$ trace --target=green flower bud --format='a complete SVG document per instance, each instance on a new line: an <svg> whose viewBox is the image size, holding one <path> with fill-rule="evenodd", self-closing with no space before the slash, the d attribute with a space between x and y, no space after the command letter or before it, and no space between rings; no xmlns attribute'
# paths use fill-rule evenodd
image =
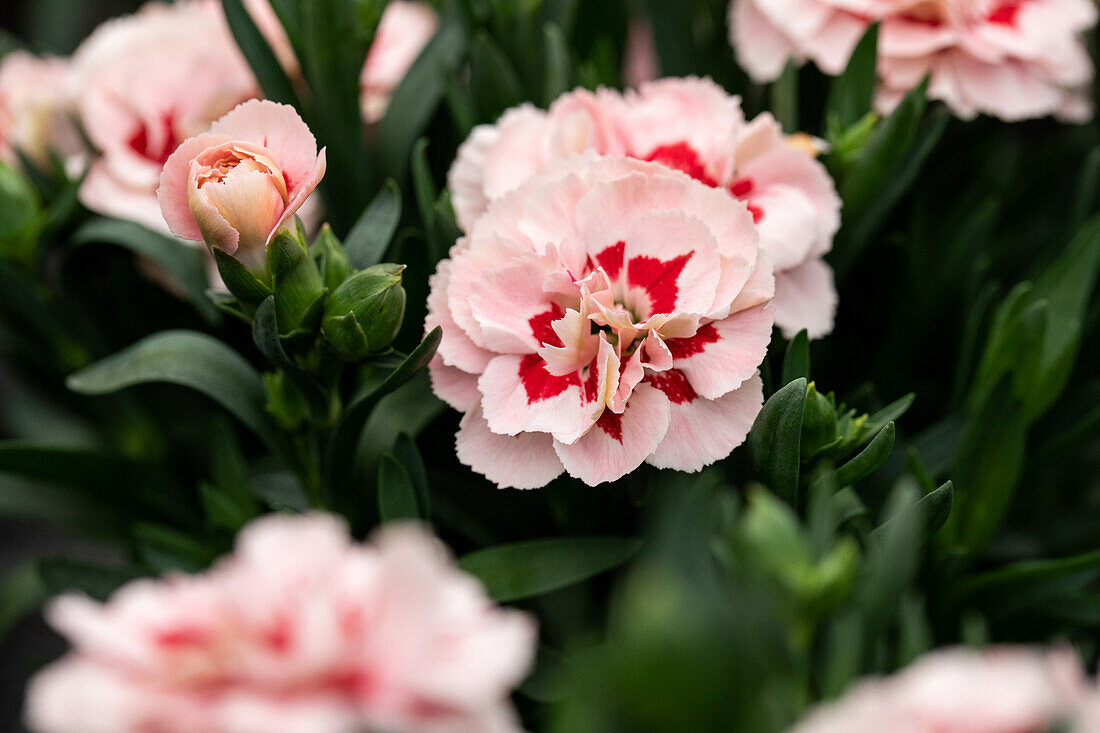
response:
<svg viewBox="0 0 1100 733"><path fill-rule="evenodd" d="M835 442L837 437L837 417L835 408L830 399L820 394L816 389L812 382L808 385L804 408L800 449L801 455L804 459L812 457L824 448Z"/></svg>
<svg viewBox="0 0 1100 733"><path fill-rule="evenodd" d="M404 316L406 296L401 284L403 265L380 264L354 274L332 293L328 299L322 324L322 332L326 341L339 357L346 360L359 360L387 348L399 332Z"/></svg>

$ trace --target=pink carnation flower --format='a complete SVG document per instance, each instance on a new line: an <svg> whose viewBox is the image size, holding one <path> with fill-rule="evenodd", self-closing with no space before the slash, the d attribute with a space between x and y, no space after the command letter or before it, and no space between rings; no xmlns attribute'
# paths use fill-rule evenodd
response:
<svg viewBox="0 0 1100 733"><path fill-rule="evenodd" d="M248 100L214 123L210 131L184 141L166 161L157 193L163 216L173 234L184 239L203 240L258 270L266 266L266 245L304 203L324 175L326 165L325 150L318 152L315 138L293 107L264 100Z"/></svg>
<svg viewBox="0 0 1100 733"><path fill-rule="evenodd" d="M468 232L492 200L513 189L536 173L545 162L588 150L604 155L623 155L656 162L678 170L747 204L760 233L760 247L770 256L775 268L775 321L788 338L805 327L813 338L831 332L837 300L832 271L823 259L839 226L840 201L830 176L809 150L784 136L778 123L767 113L746 123L738 100L707 79L686 78L647 83L624 95L602 88L597 94L580 89L561 96L545 113L528 104L507 111L495 125L478 126L462 146L448 177L458 224Z"/></svg>
<svg viewBox="0 0 1100 733"><path fill-rule="evenodd" d="M45 167L49 165L51 151L59 155L63 161L72 161L76 164L72 173L76 174L85 147L75 124L70 82L70 68L67 60L55 57L38 57L23 51L15 51L4 56L0 63L0 160L11 165L17 164L16 148L38 166Z"/></svg>
<svg viewBox="0 0 1100 733"><path fill-rule="evenodd" d="M360 100L363 119L368 122L376 122L383 117L392 94L436 31L438 24L438 15L427 3L410 0L391 0L384 10L360 76Z"/></svg>
<svg viewBox="0 0 1100 733"><path fill-rule="evenodd" d="M1010 121L1052 115L1071 121L1086 121L1092 114L1088 91L1093 75L1092 63L1080 36L1097 22L1097 10L1091 0L733 0L730 11L731 38L741 65L759 82L777 78L788 58L813 61L824 73L841 73L858 39L872 20L880 20L877 108L886 113L927 74L931 74L929 97L945 101L958 116L969 119L982 112Z"/></svg>
<svg viewBox="0 0 1100 733"><path fill-rule="evenodd" d="M748 206L733 202L727 194L658 164L589 154L548 165L542 173L492 203L466 236L458 241L432 278L426 327L443 326L443 339L430 371L436 393L465 415L456 441L459 459L502 487L531 488L544 485L564 471L590 485L617 479L645 463L692 472L725 456L744 439L763 402L758 370L771 334L773 280L770 262L761 254Z"/></svg>
<svg viewBox="0 0 1100 733"><path fill-rule="evenodd" d="M80 188L80 199L87 207L102 214L133 220L156 230L167 231L155 195L164 163L183 140L207 130L212 122L243 101L257 95L258 89L249 67L237 49L217 0L184 0L174 4L148 3L138 13L106 22L81 44L73 58L77 108L89 139L100 153Z"/></svg>
<svg viewBox="0 0 1100 733"><path fill-rule="evenodd" d="M791 733L1020 733L1047 730L1074 717L1087 692L1081 665L1071 648L1045 652L1023 648L1001 647L982 652L960 648L931 653L891 677L861 682L837 702L822 705L792 729Z"/></svg>
<svg viewBox="0 0 1100 733"><path fill-rule="evenodd" d="M29 688L26 710L27 726L39 733L355 733L366 730L436 733L486 733L518 730L507 696L531 664L536 629L527 615L494 607L476 580L452 567L444 550L429 534L414 526L384 528L370 546L353 545L342 522L326 515L273 515L256 521L239 536L235 553L203 575L134 581L117 591L105 605L77 595L59 598L48 607L47 620L73 644L71 654L39 674Z"/></svg>

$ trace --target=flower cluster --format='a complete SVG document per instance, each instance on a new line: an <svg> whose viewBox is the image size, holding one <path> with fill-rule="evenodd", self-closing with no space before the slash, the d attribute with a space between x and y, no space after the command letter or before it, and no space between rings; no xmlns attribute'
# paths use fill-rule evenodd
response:
<svg viewBox="0 0 1100 733"><path fill-rule="evenodd" d="M1053 114L1071 121L1086 121L1092 116L1088 90L1093 76L1092 63L1080 36L1097 22L1097 7L1088 0L782 0L733 0L730 11L731 38L740 63L758 81L777 79L788 59L813 60L826 74L839 74L857 42L872 20L880 23L877 69L880 82L875 105L886 112L926 75L930 75L929 96L945 101L959 117L969 118L983 112L1010 121Z"/></svg>
<svg viewBox="0 0 1100 733"><path fill-rule="evenodd" d="M48 621L74 645L69 656L40 673L29 689L26 715L29 727L40 733L235 733L240 731L354 733L365 730L444 733L488 733L518 730L508 703L509 690L523 677L531 661L535 629L526 615L493 607L476 581L449 566L446 554L431 536L414 526L387 527L368 547L352 544L341 521L326 515L301 516L272 515L243 530L234 553L204 575L135 581L116 592L105 605L77 595L56 599L48 610Z"/></svg>
<svg viewBox="0 0 1100 733"><path fill-rule="evenodd" d="M461 148L448 176L459 225L468 232L490 202L534 175L544 163L583 151L651 160L684 173L747 204L759 233L760 245L775 267L775 321L789 338L805 327L813 339L831 331L837 299L832 272L822 258L830 250L839 222L840 202L831 179L804 136L785 136L773 117L766 113L746 122L739 101L708 79L666 79L641 85L637 91L621 94L604 88L595 93L579 90L561 96L545 113L527 104L507 112L496 125L477 127Z"/></svg>
<svg viewBox="0 0 1100 733"><path fill-rule="evenodd" d="M892 677L862 682L836 703L822 705L792 729L790 733L875 733L887 730L898 733L1019 733L1025 731L1067 730L1073 733L1094 733L1100 729L1092 711L1100 700L1100 691L1089 690L1075 651L1067 649L1045 652L1024 648L996 647L984 652L965 649L950 649L927 655Z"/></svg>
<svg viewBox="0 0 1100 733"><path fill-rule="evenodd" d="M761 255L750 209L723 191L661 165L623 157L576 156L542 168L543 172L492 202L433 277L427 328L442 325L444 336L431 370L436 393L465 414L457 440L458 458L502 487L541 487L564 470L590 485L614 480L646 463L693 472L723 457L743 441L763 400L757 371L771 337L774 281L770 261Z"/></svg>

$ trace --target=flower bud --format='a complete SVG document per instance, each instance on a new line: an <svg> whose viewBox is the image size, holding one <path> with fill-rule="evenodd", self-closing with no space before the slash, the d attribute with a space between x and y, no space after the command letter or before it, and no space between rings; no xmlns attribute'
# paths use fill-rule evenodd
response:
<svg viewBox="0 0 1100 733"><path fill-rule="evenodd" d="M835 442L837 437L837 420L836 411L830 399L820 394L812 382L808 385L803 414L803 420L800 451L803 458L809 458L815 455L824 448Z"/></svg>
<svg viewBox="0 0 1100 733"><path fill-rule="evenodd" d="M182 143L165 163L158 192L162 213L172 232L181 238L206 241L207 245L230 255L266 280L266 248L277 233L285 227L320 182L326 168L325 151L318 153L315 139L292 107L258 99L242 104L214 124L210 131Z"/></svg>
<svg viewBox="0 0 1100 733"><path fill-rule="evenodd" d="M380 264L354 274L332 293L327 302L322 327L324 338L341 359L358 360L387 347L397 335L403 321L406 296L401 284L403 265Z"/></svg>

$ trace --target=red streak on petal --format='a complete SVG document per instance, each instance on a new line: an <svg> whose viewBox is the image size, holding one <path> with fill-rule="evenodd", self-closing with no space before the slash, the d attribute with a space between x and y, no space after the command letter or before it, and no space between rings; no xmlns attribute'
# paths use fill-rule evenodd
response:
<svg viewBox="0 0 1100 733"><path fill-rule="evenodd" d="M622 444L622 415L614 413L609 409L605 409L597 421L596 425L605 432L608 436Z"/></svg>
<svg viewBox="0 0 1100 733"><path fill-rule="evenodd" d="M1021 5L1019 2L1008 2L998 7L986 17L990 23L1015 27L1018 15Z"/></svg>
<svg viewBox="0 0 1100 733"><path fill-rule="evenodd" d="M752 192L754 185L752 179L748 178L740 178L735 180L730 184L729 189L730 193L735 197L742 198L748 195Z"/></svg>
<svg viewBox="0 0 1100 733"><path fill-rule="evenodd" d="M678 291L677 280L689 260L694 253L693 251L666 261L662 261L655 258L643 256L632 258L628 264L628 281L631 285L642 288L647 292L650 300L652 313L671 313L675 308Z"/></svg>
<svg viewBox="0 0 1100 733"><path fill-rule="evenodd" d="M610 279L615 280L621 271L623 266L623 262L625 245L625 241L620 241L615 244L603 250L596 255L596 264L604 269Z"/></svg>
<svg viewBox="0 0 1100 733"><path fill-rule="evenodd" d="M760 207L750 203L746 205L748 210L751 214L753 218L754 224L758 224L761 220L763 218L764 212Z"/></svg>
<svg viewBox="0 0 1100 733"><path fill-rule="evenodd" d="M268 648L277 653L285 653L290 649L292 640L290 626L285 620L280 620L277 624L264 632L263 637L263 642Z"/></svg>
<svg viewBox="0 0 1100 733"><path fill-rule="evenodd" d="M552 398L562 393L571 386L580 386L579 372L575 372L564 376L555 376L546 371L543 359L536 354L523 355L519 368L518 374L527 394L528 404Z"/></svg>
<svg viewBox="0 0 1100 733"><path fill-rule="evenodd" d="M552 322L559 320L565 315L562 307L555 303L549 310L534 316L528 321L535 338L539 343L562 348L563 343L552 327Z"/></svg>
<svg viewBox="0 0 1100 733"><path fill-rule="evenodd" d="M127 142L130 148L136 153L161 166L165 164L180 142L175 133L172 114L166 113L161 116L160 123L163 128L163 145L157 149L150 148L151 142L147 125L143 122Z"/></svg>
<svg viewBox="0 0 1100 733"><path fill-rule="evenodd" d="M712 323L707 323L700 326L696 333L691 337L676 339L670 339L666 343L672 354L674 359L683 359L703 352L707 344L719 342L719 336L717 330Z"/></svg>
<svg viewBox="0 0 1100 733"><path fill-rule="evenodd" d="M168 649L174 649L186 646L199 646L207 642L207 635L203 630L196 628L181 627L176 629L167 630L157 633L153 641L157 646Z"/></svg>
<svg viewBox="0 0 1100 733"><path fill-rule="evenodd" d="M583 385L584 389L585 402L593 402L598 398L599 376L599 371L596 366L595 361L589 369L589 373Z"/></svg>
<svg viewBox="0 0 1100 733"><path fill-rule="evenodd" d="M680 370L672 369L667 371L649 375L647 381L655 387L663 391L672 403L677 404L689 403L696 399L698 395L691 386L686 377Z"/></svg>
<svg viewBox="0 0 1100 733"><path fill-rule="evenodd" d="M711 187L717 187L717 182L707 174L705 167L700 160L698 153L687 142L679 142L674 144L660 145L641 159L656 162L671 168L681 171Z"/></svg>

